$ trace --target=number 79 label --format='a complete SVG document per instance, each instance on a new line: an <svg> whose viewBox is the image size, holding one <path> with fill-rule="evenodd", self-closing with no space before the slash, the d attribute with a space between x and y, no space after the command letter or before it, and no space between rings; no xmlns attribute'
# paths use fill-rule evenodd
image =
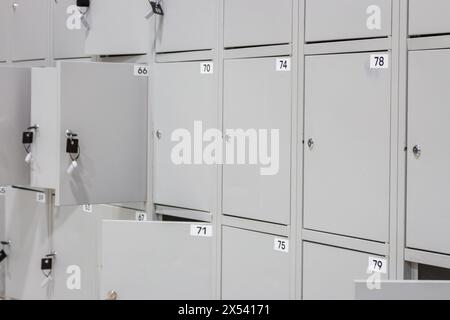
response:
<svg viewBox="0 0 450 320"><path fill-rule="evenodd" d="M373 54L371 55L370 56L370 69L388 69L389 67L389 55L387 54Z"/></svg>

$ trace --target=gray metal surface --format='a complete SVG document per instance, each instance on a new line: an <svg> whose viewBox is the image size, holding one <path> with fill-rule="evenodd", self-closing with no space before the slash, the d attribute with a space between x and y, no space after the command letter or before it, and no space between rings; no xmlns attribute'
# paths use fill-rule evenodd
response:
<svg viewBox="0 0 450 320"><path fill-rule="evenodd" d="M450 33L450 21L449 17L450 7L450 2L446 0L435 0L431 1L423 0L409 0L409 10L408 8L409 16L408 29L409 35L422 35L437 34Z"/></svg>
<svg viewBox="0 0 450 320"><path fill-rule="evenodd" d="M290 298L289 257L289 253L274 251L274 244L275 238L286 239L278 236L245 230L228 227L223 227L222 240L222 299L228 300L263 299L274 300L281 299L286 300Z"/></svg>
<svg viewBox="0 0 450 320"><path fill-rule="evenodd" d="M17 4L16 8L9 7L8 9L13 11L12 27L11 27L12 61L45 59L48 55L49 33L49 0L36 0L32 1L26 0L12 0L11 5Z"/></svg>
<svg viewBox="0 0 450 320"><path fill-rule="evenodd" d="M291 72L276 71L276 57L268 58L226 60L224 66L224 130L233 129L260 129L267 130L267 150L272 157L272 163L276 163L274 147L270 142L271 130L279 130L279 171L274 171L272 175L261 175L261 168L270 167L265 164L249 164L247 159L246 164L237 164L235 155L235 164L227 164L223 166L223 214L288 225L290 221L290 180L291 170L290 166L291 144ZM249 143L248 138L246 150L250 150ZM224 143L233 143L231 140ZM234 138L235 148L237 143Z"/></svg>
<svg viewBox="0 0 450 320"><path fill-rule="evenodd" d="M0 144L2 147L0 149L0 185L28 185L30 181L30 174L28 166L25 162L26 153L22 144L22 133L30 126L31 94L31 69L27 68L9 67L0 67Z"/></svg>
<svg viewBox="0 0 450 320"><path fill-rule="evenodd" d="M379 258L379 256L372 254L313 243L307 242L303 242L303 299L310 300L323 300L334 299L345 300L354 299L355 295L355 280L361 280L366 281L369 277L367 271L369 264L369 257ZM381 274L381 280L387 279L387 274Z"/></svg>
<svg viewBox="0 0 450 320"><path fill-rule="evenodd" d="M305 40L307 42L328 41L337 40L370 38L388 36L391 34L391 0L342 0L338 1L332 0L306 0ZM369 29L367 21L373 15L372 10L368 11L370 6L377 6L380 11L380 28Z"/></svg>
<svg viewBox="0 0 450 320"><path fill-rule="evenodd" d="M390 81L391 75L388 69L369 69L370 53L320 56L307 56L305 62L305 136L304 177L304 228L384 242L388 242L389 238L390 132L390 115L391 111L390 92ZM310 148L308 144L309 139L313 139L314 145Z"/></svg>
<svg viewBox="0 0 450 320"><path fill-rule="evenodd" d="M450 145L448 140L450 112L448 106L450 95L447 85L450 79L449 73L450 69L448 62L450 58L450 50L434 50L432 51L415 51L409 53L408 106L408 148L407 197L406 242L407 247L424 250L449 254L450 250L448 229L450 225L448 213L450 209L448 198L450 171L448 164L450 160ZM414 155L412 151L417 144L422 150L419 159Z"/></svg>
<svg viewBox="0 0 450 320"><path fill-rule="evenodd" d="M0 0L0 61L4 62L8 59L9 53L9 39L8 34L9 26L9 22L11 18L10 13L10 2L7 0Z"/></svg>
<svg viewBox="0 0 450 320"><path fill-rule="evenodd" d="M154 78L158 80L153 83L153 106L154 131L161 131L161 139L154 137L154 203L159 204L203 211L211 211L212 205L211 200L213 195L215 171L216 166L203 164L193 165L187 164L175 165L171 158L172 150L178 143L171 140L172 133L178 129L185 129L189 131L193 143L194 135L194 121L202 121L203 131L215 127L217 112L217 83L213 74L200 74L200 62L182 62L180 63L163 63L154 65Z"/></svg>
<svg viewBox="0 0 450 320"><path fill-rule="evenodd" d="M236 47L289 43L292 43L293 9L293 0L278 0L276 3L270 0L224 0L224 47Z"/></svg>
<svg viewBox="0 0 450 320"><path fill-rule="evenodd" d="M355 298L358 300L450 300L450 281L382 281L379 290L372 290L368 289L366 283L358 281L355 284Z"/></svg>
<svg viewBox="0 0 450 320"><path fill-rule="evenodd" d="M104 299L109 291L114 290L120 300L141 299L211 299L213 295L212 275L213 265L212 260L213 238L190 236L191 223L159 222L130 222L104 221L102 235L102 257L100 298Z"/></svg>
<svg viewBox="0 0 450 320"><path fill-rule="evenodd" d="M6 231L5 224L5 193L1 192L1 189L0 192L0 241L4 241L6 240L6 236L5 231ZM5 292L5 277L6 265L6 261L4 261L0 263L0 297L4 296Z"/></svg>
<svg viewBox="0 0 450 320"><path fill-rule="evenodd" d="M164 0L161 2L164 13L164 17L156 16L156 52L162 52L185 51L191 50L212 49L216 46L218 32L219 0L194 0L190 1L182 0Z"/></svg>

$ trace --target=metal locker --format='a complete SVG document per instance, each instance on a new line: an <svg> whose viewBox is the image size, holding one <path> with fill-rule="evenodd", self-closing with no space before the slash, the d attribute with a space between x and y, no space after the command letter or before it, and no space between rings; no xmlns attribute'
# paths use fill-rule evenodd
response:
<svg viewBox="0 0 450 320"><path fill-rule="evenodd" d="M11 0L11 9L13 13L13 20L11 37L12 49L12 61L32 60L47 59L49 51L48 49L49 37L49 0Z"/></svg>
<svg viewBox="0 0 450 320"><path fill-rule="evenodd" d="M8 60L9 52L9 42L8 31L10 28L11 18L10 1L8 0L0 0L0 62L4 62Z"/></svg>
<svg viewBox="0 0 450 320"><path fill-rule="evenodd" d="M29 126L30 121L31 99L31 69L19 67L0 67L0 144L2 147L0 149L0 185L28 185L30 178L29 168L25 162L26 152L22 143L22 134Z"/></svg>
<svg viewBox="0 0 450 320"><path fill-rule="evenodd" d="M435 0L431 1L421 0L409 0L409 35L445 34L446 33L450 33L450 2L446 0Z"/></svg>
<svg viewBox="0 0 450 320"><path fill-rule="evenodd" d="M81 10L76 6L77 0L58 0L52 1L53 29L53 55L55 59L74 58L85 57L84 46L86 34L86 29L84 25L81 21Z"/></svg>
<svg viewBox="0 0 450 320"><path fill-rule="evenodd" d="M147 78L133 74L135 67L130 64L70 62L58 62L56 68L32 69L32 113L31 124L39 126L35 141L32 145L31 181L34 187L56 189L56 205L72 205L140 202L146 201L147 161Z"/></svg>
<svg viewBox="0 0 450 320"><path fill-rule="evenodd" d="M387 53L357 53L350 54L307 56L305 60L305 127L304 180L304 228L383 242L388 242L389 226L390 156L390 118L391 108L390 85L391 74L389 69L370 69L371 56ZM386 66L388 66L388 56L384 56Z"/></svg>
<svg viewBox="0 0 450 320"><path fill-rule="evenodd" d="M46 198L37 197L39 192L12 188L8 188L5 200L6 206L5 210L6 222L6 240L10 242L9 249L9 255L6 261L6 296L10 298L24 300L45 300L48 296L48 291L51 286L51 281L47 283L47 286L42 286L46 278L41 269L41 259L50 254L49 235L49 221Z"/></svg>
<svg viewBox="0 0 450 320"><path fill-rule="evenodd" d="M118 207L102 205L94 205L96 206L58 207L53 207L52 224L53 228L52 237L52 250L57 253L54 270L54 283L52 295L52 299L63 300L94 300L99 299L99 273L101 230L101 224L103 220L134 220L136 215L135 211Z"/></svg>
<svg viewBox="0 0 450 320"><path fill-rule="evenodd" d="M146 14L152 9L148 0L134 0L130 1L114 0L96 0L91 1L87 18L89 25L89 29L87 33L85 45L85 53L89 55L115 55L146 54L150 48L150 34L151 26L150 21L155 21L146 19Z"/></svg>
<svg viewBox="0 0 450 320"><path fill-rule="evenodd" d="M391 35L391 29L392 25L391 20L391 0L342 0L338 1L334 0L306 0L305 27L305 42L312 42L342 40L347 40L367 38L385 37Z"/></svg>
<svg viewBox="0 0 450 320"><path fill-rule="evenodd" d="M5 231L5 196L7 189L6 187L0 187L0 241L7 241ZM6 260L2 260L4 261L0 261L0 298L5 296L5 274ZM6 253L6 251L3 245L1 245L0 250L5 250Z"/></svg>
<svg viewBox="0 0 450 320"><path fill-rule="evenodd" d="M189 1L183 0L163 0L161 4L165 15L156 17L156 52L169 52L199 50L212 49L216 47L218 32L218 17L219 11L218 6L219 0L193 0Z"/></svg>
<svg viewBox="0 0 450 320"><path fill-rule="evenodd" d="M369 266L369 260L375 259L382 262L383 264L387 264L386 258L373 254L309 242L303 242L303 299L308 300L332 300L336 299L343 300L350 300L355 298L355 281L360 280L369 280L371 285L374 279L369 279L373 274L368 273ZM379 273L379 280L387 280L389 271L386 266L385 273Z"/></svg>
<svg viewBox="0 0 450 320"><path fill-rule="evenodd" d="M215 175L217 166L204 163L202 159L197 159L200 164L195 164L194 153L192 152L190 159L185 159L184 163L178 164L172 157L173 149L180 144L172 140L172 136L180 129L190 133L192 145L195 139L202 139L204 131L216 127L218 105L216 77L212 74L201 74L200 69L202 62L181 62L179 63L163 63L154 65L154 78L158 80L153 84L155 94L153 98L153 110L155 134L154 163L154 202L157 204L190 209L204 211L211 211ZM200 123L202 132L196 133L193 128ZM188 141L187 137L182 141Z"/></svg>
<svg viewBox="0 0 450 320"><path fill-rule="evenodd" d="M239 47L263 45L285 44L292 42L293 14L293 0L279 0L275 2L271 0L225 0L224 5L224 46L228 48Z"/></svg>
<svg viewBox="0 0 450 320"><path fill-rule="evenodd" d="M234 143L233 149L237 149L238 138L234 138L226 131L235 129L252 130L258 130L258 164L250 164L250 154L244 164L238 164L236 154L233 164L226 163L223 167L223 210L224 214L289 225L290 209L291 108L292 103L291 86L292 72L280 71L276 70L278 59L289 61L287 57L279 58L271 57L266 58L226 60L224 67L224 134L231 137L225 140L225 144ZM267 155L271 157L270 165L261 163L261 145L267 146ZM274 130L279 130L279 156L271 140L276 136ZM246 141L247 154L252 150L251 141L249 137ZM267 130L267 140L261 134L259 130ZM263 168L269 169L263 173Z"/></svg>
<svg viewBox="0 0 450 320"><path fill-rule="evenodd" d="M106 298L124 300L148 300L157 299L186 300L184 299L196 300L213 299L212 270L214 266L212 258L212 253L214 241L212 237L197 237L197 226L213 227L206 224L193 224L182 222L134 222L104 221L102 234L101 290L100 299ZM206 233L211 235L211 229Z"/></svg>
<svg viewBox="0 0 450 320"><path fill-rule="evenodd" d="M288 241L286 238L263 233L223 226L222 238L222 299L245 300L274 300L278 299L285 300L289 299L290 295L290 291L289 262L290 264ZM274 250L279 247L278 241L285 241L286 251L280 251Z"/></svg>
<svg viewBox="0 0 450 320"><path fill-rule="evenodd" d="M448 200L450 184L450 169L448 165L450 158L450 144L448 140L450 119L450 111L448 107L450 96L448 85L450 81L450 66L448 62L450 58L450 50L440 50L414 51L409 53L408 88L408 115L407 198L406 241L408 247L435 252L450 254L449 234L450 220L449 212L450 204Z"/></svg>

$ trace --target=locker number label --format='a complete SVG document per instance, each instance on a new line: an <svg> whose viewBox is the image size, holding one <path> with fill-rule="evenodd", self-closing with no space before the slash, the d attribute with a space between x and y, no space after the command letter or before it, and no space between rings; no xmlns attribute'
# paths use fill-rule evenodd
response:
<svg viewBox="0 0 450 320"><path fill-rule="evenodd" d="M93 212L93 208L92 205L83 205L82 208L83 212L87 213L91 213Z"/></svg>
<svg viewBox="0 0 450 320"><path fill-rule="evenodd" d="M289 240L284 239L280 238L275 238L274 241L274 250L277 251L287 253L289 252Z"/></svg>
<svg viewBox="0 0 450 320"><path fill-rule="evenodd" d="M213 74L214 72L214 63L212 62L204 62L200 63L200 73L203 74Z"/></svg>
<svg viewBox="0 0 450 320"><path fill-rule="evenodd" d="M6 193L6 187L2 186L0 186L0 196L4 196Z"/></svg>
<svg viewBox="0 0 450 320"><path fill-rule="evenodd" d="M212 237L212 226L210 225L191 225L190 231L190 235L192 236L199 237Z"/></svg>
<svg viewBox="0 0 450 320"><path fill-rule="evenodd" d="M147 213L145 212L136 212L135 220L139 222L142 222L147 221Z"/></svg>
<svg viewBox="0 0 450 320"><path fill-rule="evenodd" d="M277 58L276 61L276 71L291 71L291 59L289 58Z"/></svg>
<svg viewBox="0 0 450 320"><path fill-rule="evenodd" d="M382 258L373 257L369 257L368 262L368 268L367 272L368 274L377 273L386 274L387 272L387 260Z"/></svg>
<svg viewBox="0 0 450 320"><path fill-rule="evenodd" d="M135 65L134 68L134 76L146 77L148 76L150 71L148 66L144 65Z"/></svg>
<svg viewBox="0 0 450 320"><path fill-rule="evenodd" d="M370 69L388 69L389 67L389 55L387 54L373 54L371 55L370 56Z"/></svg>
<svg viewBox="0 0 450 320"><path fill-rule="evenodd" d="M37 193L36 196L36 201L39 203L46 203L46 194L44 193Z"/></svg>

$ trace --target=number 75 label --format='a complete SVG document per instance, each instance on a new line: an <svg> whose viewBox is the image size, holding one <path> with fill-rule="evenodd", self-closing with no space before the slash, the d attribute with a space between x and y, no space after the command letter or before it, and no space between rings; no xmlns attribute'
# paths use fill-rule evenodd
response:
<svg viewBox="0 0 450 320"><path fill-rule="evenodd" d="M373 54L371 55L370 56L370 69L388 69L389 67L389 55L387 54Z"/></svg>
<svg viewBox="0 0 450 320"><path fill-rule="evenodd" d="M274 241L274 250L286 253L290 252L289 251L289 240L281 238L275 238Z"/></svg>

